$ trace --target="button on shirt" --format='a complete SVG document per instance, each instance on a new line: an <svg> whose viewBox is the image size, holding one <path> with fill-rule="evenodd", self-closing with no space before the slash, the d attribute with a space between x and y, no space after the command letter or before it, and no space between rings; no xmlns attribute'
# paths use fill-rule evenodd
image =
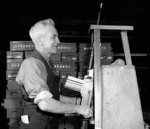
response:
<svg viewBox="0 0 150 129"><path fill-rule="evenodd" d="M50 92L47 83L47 74L46 69L43 63L39 60L33 57L32 57L25 59L22 63L17 76L16 79L16 80L19 84L23 84L25 89L29 96L29 98L34 99L34 103L37 104L39 100L46 99L48 99L52 97L53 96ZM43 56L46 61L48 62L48 58L47 60L46 57Z"/></svg>

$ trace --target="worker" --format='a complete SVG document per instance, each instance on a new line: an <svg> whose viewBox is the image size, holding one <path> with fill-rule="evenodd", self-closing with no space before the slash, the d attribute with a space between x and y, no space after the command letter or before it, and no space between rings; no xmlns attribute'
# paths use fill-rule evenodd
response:
<svg viewBox="0 0 150 129"><path fill-rule="evenodd" d="M25 103L24 112L22 116L21 117L21 122L20 129L57 129L58 127L58 121L57 117L58 117L62 114L72 114L74 113L79 114L86 118L89 118L92 114L92 110L90 107L86 106L79 105L79 104L81 100L80 98L64 96L59 94L59 86L57 73L50 59L50 56L55 53L57 53L57 47L60 42L58 37L58 33L55 27L55 22L51 19L46 19L39 21L33 25L29 31L30 38L31 38L33 42L35 47L35 51L27 58L23 61L17 75L16 80L21 87L22 85L27 95L25 99Z"/></svg>

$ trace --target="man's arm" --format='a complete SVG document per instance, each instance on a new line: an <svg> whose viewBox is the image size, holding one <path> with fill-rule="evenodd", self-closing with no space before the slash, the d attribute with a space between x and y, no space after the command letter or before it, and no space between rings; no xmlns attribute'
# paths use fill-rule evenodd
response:
<svg viewBox="0 0 150 129"><path fill-rule="evenodd" d="M67 103L80 105L81 101L81 98L75 97L71 97L60 95L60 101L63 102Z"/></svg>
<svg viewBox="0 0 150 129"><path fill-rule="evenodd" d="M38 102L38 105L40 109L47 112L64 114L69 113L77 113L82 115L87 118L91 116L92 114L92 109L90 108L91 107L78 105L66 103L59 101L56 100L52 98L51 98L49 99L42 100Z"/></svg>

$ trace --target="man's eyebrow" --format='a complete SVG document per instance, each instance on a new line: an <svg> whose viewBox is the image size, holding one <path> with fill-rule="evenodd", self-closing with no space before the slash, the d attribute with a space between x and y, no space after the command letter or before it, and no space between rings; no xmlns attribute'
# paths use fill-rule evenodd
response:
<svg viewBox="0 0 150 129"><path fill-rule="evenodd" d="M58 36L58 34L51 34L54 36Z"/></svg>

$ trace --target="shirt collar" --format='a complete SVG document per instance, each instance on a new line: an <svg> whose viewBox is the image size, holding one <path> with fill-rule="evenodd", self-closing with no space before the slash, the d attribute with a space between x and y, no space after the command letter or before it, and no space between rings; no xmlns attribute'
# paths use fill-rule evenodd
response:
<svg viewBox="0 0 150 129"><path fill-rule="evenodd" d="M49 65L50 58L45 54L39 51L39 52L46 61Z"/></svg>

